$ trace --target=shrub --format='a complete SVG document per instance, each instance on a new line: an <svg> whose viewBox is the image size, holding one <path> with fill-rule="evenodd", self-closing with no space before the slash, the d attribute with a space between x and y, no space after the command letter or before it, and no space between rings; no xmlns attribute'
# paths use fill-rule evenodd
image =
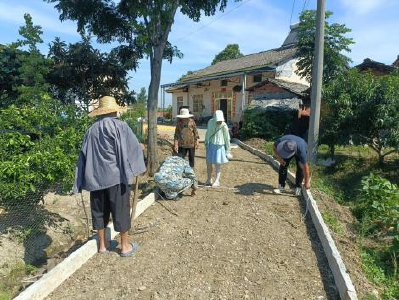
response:
<svg viewBox="0 0 399 300"><path fill-rule="evenodd" d="M19 107L12 105L5 109L0 110L0 172L1 176L0 185L0 206L11 207L20 203L29 203L33 205L40 201L45 193L56 185L63 191L69 191L72 186L77 158L85 132L89 125L90 120L73 105L65 105L47 96L42 96L41 102L34 106L25 106Z"/></svg>
<svg viewBox="0 0 399 300"><path fill-rule="evenodd" d="M381 177L375 175L371 173L369 176L363 178L362 183L362 187L359 208L361 210L363 219L367 219L370 224L370 230L377 231L387 237L392 237L392 243L390 247L390 251L396 265L399 252L399 190L398 186Z"/></svg>
<svg viewBox="0 0 399 300"><path fill-rule="evenodd" d="M244 137L248 138L255 137L264 138L269 140L274 139L284 134L288 126L297 114L297 110L276 110L256 108L247 109L244 113L244 117L245 121L243 125L242 133Z"/></svg>

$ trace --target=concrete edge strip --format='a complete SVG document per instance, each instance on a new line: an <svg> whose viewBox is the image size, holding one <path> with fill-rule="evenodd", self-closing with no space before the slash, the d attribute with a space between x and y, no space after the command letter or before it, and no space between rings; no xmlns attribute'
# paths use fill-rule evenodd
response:
<svg viewBox="0 0 399 300"><path fill-rule="evenodd" d="M40 279L17 296L14 300L40 300L45 298L93 256L97 253L97 245L96 236L95 236L78 249L72 253L55 267L47 273ZM155 193L151 193L142 200L137 203L136 212L134 218L135 219L139 216L156 201L156 197ZM112 222L108 227L107 234L107 238L113 238L118 234L114 229Z"/></svg>
<svg viewBox="0 0 399 300"><path fill-rule="evenodd" d="M329 265L334 277L335 282L339 291L340 297L343 300L356 300L358 299L356 291L342 259L327 226L324 221L316 203L310 191L303 188L302 189L303 194L307 202L308 209L320 240L321 240L324 251L328 260ZM279 162L273 158L273 156L269 155L250 146L245 144L239 140L233 138L233 142L246 150L270 163L276 170L279 166ZM295 176L292 172L288 172L288 179L293 183L295 183Z"/></svg>

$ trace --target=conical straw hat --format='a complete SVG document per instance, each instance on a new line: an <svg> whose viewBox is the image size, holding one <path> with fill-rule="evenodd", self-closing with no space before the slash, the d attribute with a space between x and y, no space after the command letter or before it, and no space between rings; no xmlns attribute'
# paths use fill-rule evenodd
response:
<svg viewBox="0 0 399 300"><path fill-rule="evenodd" d="M95 109L89 113L89 117L94 117L120 111L125 111L126 107L119 106L116 102L116 98L109 96L103 96L103 97L99 99L99 107Z"/></svg>

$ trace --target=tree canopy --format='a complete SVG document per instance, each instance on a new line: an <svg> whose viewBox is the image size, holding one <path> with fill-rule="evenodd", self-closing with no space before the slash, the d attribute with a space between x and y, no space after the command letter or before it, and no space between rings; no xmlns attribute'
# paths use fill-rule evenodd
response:
<svg viewBox="0 0 399 300"><path fill-rule="evenodd" d="M330 11L326 11L324 55L323 83L326 83L335 78L349 68L350 58L342 52L350 52L350 46L354 43L352 38L347 37L346 34L352 31L343 24L335 23L331 24L326 21L333 13ZM296 56L298 59L297 65L298 67L297 74L311 82L316 32L316 10L305 10L300 14L298 51L297 50Z"/></svg>
<svg viewBox="0 0 399 300"><path fill-rule="evenodd" d="M60 13L60 20L77 20L78 31L82 33L87 32L95 35L99 43L119 42L120 46L114 48L114 52L128 65L134 66L140 58L145 57L150 58L151 74L151 79L148 91L148 169L150 175L154 174L158 166L157 151L157 117L158 95L161 74L162 60L166 59L171 62L174 57L182 57L181 52L167 40L172 27L177 9L194 21L198 21L202 15L208 16L214 14L218 8L222 11L227 4L227 0L191 0L183 1L175 0L145 1L123 0L119 1L101 0L47 0L47 2L56 3L55 7Z"/></svg>
<svg viewBox="0 0 399 300"><path fill-rule="evenodd" d="M220 52L220 53L216 55L211 64L212 65L216 64L218 62L226 60L239 58L243 56L245 56L240 52L239 47L239 45L237 44L228 44L225 48L225 49Z"/></svg>
<svg viewBox="0 0 399 300"><path fill-rule="evenodd" d="M82 36L82 41L67 45L57 37L50 45L49 58L51 58L52 64L51 69L47 77L48 81L52 86L53 96L59 99L64 103L73 103L78 102L87 112L94 99L99 99L101 96L108 95L114 96L119 102L128 104L133 102L134 98L128 87L128 68L125 67L118 56L115 52L105 53L93 48L89 37Z"/></svg>
<svg viewBox="0 0 399 300"><path fill-rule="evenodd" d="M323 92L323 99L327 103L328 107L326 114L323 121L323 129L322 137L325 143L333 145L348 141L351 137L354 143L363 144L368 144L378 155L380 164L384 162L384 157L394 152L399 150L399 74L395 74L379 77L374 76L370 73L360 73L358 70L354 69L348 71L343 75L330 82L325 88Z"/></svg>
<svg viewBox="0 0 399 300"><path fill-rule="evenodd" d="M90 122L86 114L75 105L65 105L57 99L50 96L49 90L51 85L47 82L47 76L51 68L52 62L41 54L36 45L41 42L41 26L34 26L30 16L25 14L25 25L20 28L22 39L8 45L0 45L0 81L1 85L0 128L0 147L2 178L0 185L0 206L11 208L17 205L32 205L37 204L48 190L56 185L67 191L71 189L76 161L81 144L83 136Z"/></svg>

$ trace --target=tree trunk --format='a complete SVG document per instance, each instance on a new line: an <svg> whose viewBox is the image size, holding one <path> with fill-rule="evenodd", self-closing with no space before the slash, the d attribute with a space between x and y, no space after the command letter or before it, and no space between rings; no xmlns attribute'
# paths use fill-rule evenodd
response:
<svg viewBox="0 0 399 300"><path fill-rule="evenodd" d="M383 166L384 164L384 159L385 155L381 152L383 151L381 149L378 153L378 164L379 166Z"/></svg>
<svg viewBox="0 0 399 300"><path fill-rule="evenodd" d="M147 169L149 176L153 176L155 173L158 166L157 147L157 120L158 98L158 92L160 84L161 69L162 65L163 51L163 44L153 47L154 51L153 55L150 59L151 71L151 80L148 92L148 154Z"/></svg>
<svg viewBox="0 0 399 300"><path fill-rule="evenodd" d="M334 160L335 158L335 144L330 144L329 147L329 156L332 157L330 158Z"/></svg>
<svg viewBox="0 0 399 300"><path fill-rule="evenodd" d="M153 40L152 52L150 55L151 79L148 94L148 138L147 167L148 175L152 177L155 173L158 167L157 146L157 120L158 98L158 93L160 85L162 62L165 46L168 38L177 8L179 5L179 1L175 0L170 11L170 20L164 24L164 27L161 26L161 14L158 15L152 28ZM148 21L145 17L145 22L148 29ZM151 36L151 32L149 30L149 36Z"/></svg>

